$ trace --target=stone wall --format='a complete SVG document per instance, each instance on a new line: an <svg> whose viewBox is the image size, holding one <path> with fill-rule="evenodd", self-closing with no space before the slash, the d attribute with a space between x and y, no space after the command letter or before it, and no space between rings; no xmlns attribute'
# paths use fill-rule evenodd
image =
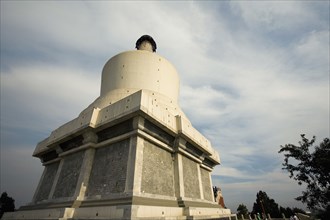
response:
<svg viewBox="0 0 330 220"><path fill-rule="evenodd" d="M200 169L201 173L201 178L203 190L204 199L210 201L214 201L213 194L211 186L210 177L209 171L206 170L202 168Z"/></svg>
<svg viewBox="0 0 330 220"><path fill-rule="evenodd" d="M127 165L130 139L125 139L125 140L115 143L108 145L110 146L103 147L96 149L93 165L91 173L87 192L87 196L108 196L113 193L120 193L124 192L125 188Z"/></svg>
<svg viewBox="0 0 330 220"><path fill-rule="evenodd" d="M144 141L143 160L142 176L141 191L143 193L148 193L162 195L170 196L174 196L174 163L173 158L171 153L147 141Z"/></svg>
<svg viewBox="0 0 330 220"><path fill-rule="evenodd" d="M35 201L33 202L38 202L43 200L47 200L49 196L55 177L59 166L59 162L55 162L55 163L50 164L45 167L45 173L41 181L40 186L40 187L37 192L35 197Z"/></svg>
<svg viewBox="0 0 330 220"><path fill-rule="evenodd" d="M200 198L200 194L199 183L197 166L196 162L192 161L192 160L185 157L182 157L183 171L184 192L184 194L185 197L194 198Z"/></svg>
<svg viewBox="0 0 330 220"><path fill-rule="evenodd" d="M170 200L177 197L180 206L192 205L188 202L194 200L201 202L214 202L210 176L210 171L204 163L204 155L202 151L182 137L176 137L171 133L142 117L138 116L101 129L94 132L88 131L59 144L60 160L54 159L46 163L45 171L39 187L34 199L36 203L44 203L51 202L62 203L74 201L77 196L84 199L82 205L89 205L101 200L106 204L122 199L128 202L138 201L135 197L140 197L139 202L143 201L142 197L148 198ZM140 140L139 148L135 140ZM89 150L92 154L87 154L85 150ZM83 158L85 154L90 156Z"/></svg>
<svg viewBox="0 0 330 220"><path fill-rule="evenodd" d="M53 197L54 198L72 197L74 194L77 185L78 177L79 179L80 169L83 161L84 155L84 153L85 152L81 151L74 154L71 154L63 158L63 164L55 190Z"/></svg>

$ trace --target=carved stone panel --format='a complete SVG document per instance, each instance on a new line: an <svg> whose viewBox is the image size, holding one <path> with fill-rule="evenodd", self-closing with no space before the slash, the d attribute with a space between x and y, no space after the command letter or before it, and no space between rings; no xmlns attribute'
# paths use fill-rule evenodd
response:
<svg viewBox="0 0 330 220"><path fill-rule="evenodd" d="M197 163L183 156L182 158L183 172L184 189L185 197L194 198L200 198L200 193L198 175Z"/></svg>
<svg viewBox="0 0 330 220"><path fill-rule="evenodd" d="M172 154L169 152L149 142L145 141L143 153L143 161L142 176L141 191L146 193L157 194L161 195L174 196L174 162L172 158Z"/></svg>
<svg viewBox="0 0 330 220"><path fill-rule="evenodd" d="M200 169L201 171L201 176L203 191L205 201L206 200L212 201L214 200L213 197L213 192L211 190L211 185L209 175L209 171L206 170L202 168Z"/></svg>
<svg viewBox="0 0 330 220"><path fill-rule="evenodd" d="M43 200L47 200L51 189L57 172L59 164L59 162L58 162L47 165L45 168L45 175L44 175L42 180L41 181L40 186L37 193L35 198L35 202L38 202Z"/></svg>
<svg viewBox="0 0 330 220"><path fill-rule="evenodd" d="M120 193L124 192L125 188L127 166L130 140L128 139L123 140L123 141L115 143L105 147L100 148L96 150L94 160L87 191L87 196L105 196L109 195L113 193Z"/></svg>
<svg viewBox="0 0 330 220"><path fill-rule="evenodd" d="M80 172L80 170L83 160L84 156L84 152L80 150L80 152L75 153L65 157L64 160L60 175L55 190L53 197L53 198L72 197L74 194L79 176Z"/></svg>

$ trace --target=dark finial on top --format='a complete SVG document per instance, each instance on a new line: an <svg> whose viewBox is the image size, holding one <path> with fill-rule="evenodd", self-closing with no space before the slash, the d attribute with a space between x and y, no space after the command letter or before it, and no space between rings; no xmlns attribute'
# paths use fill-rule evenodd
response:
<svg viewBox="0 0 330 220"><path fill-rule="evenodd" d="M136 49L140 50L144 48L141 46L144 46L143 43L145 44L144 42L150 43L152 47L152 52L156 52L157 47L156 44L156 43L152 37L148 35L144 35L142 36L137 40L136 45Z"/></svg>

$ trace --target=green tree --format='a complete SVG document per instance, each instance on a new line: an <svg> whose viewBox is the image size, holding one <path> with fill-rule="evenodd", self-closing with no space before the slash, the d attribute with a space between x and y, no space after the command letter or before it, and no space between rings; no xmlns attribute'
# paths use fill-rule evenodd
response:
<svg viewBox="0 0 330 220"><path fill-rule="evenodd" d="M237 209L237 210L238 213L237 213L239 220L241 217L242 214L244 217L244 218L248 218L248 214L249 214L247 207L243 204L240 204Z"/></svg>
<svg viewBox="0 0 330 220"><path fill-rule="evenodd" d="M294 215L295 213L299 213L306 214L306 212L305 211L301 209L296 207L292 208L289 207L285 208L284 208L280 206L280 213L286 215L284 216L288 218Z"/></svg>
<svg viewBox="0 0 330 220"><path fill-rule="evenodd" d="M300 213L305 214L307 213L303 210L299 208L296 207L292 209L292 212L295 213Z"/></svg>
<svg viewBox="0 0 330 220"><path fill-rule="evenodd" d="M281 206L280 207L280 213L285 215L286 218L288 218L294 215L294 214L291 208L287 207L288 208L285 208Z"/></svg>
<svg viewBox="0 0 330 220"><path fill-rule="evenodd" d="M265 220L266 216L264 216L264 215L271 214L269 215L273 218L280 218L281 216L280 212L279 211L279 207L275 200L268 197L267 193L262 191L259 191L256 196L256 201L253 206L253 210L252 212L253 214L257 214L258 213L263 214L263 215Z"/></svg>
<svg viewBox="0 0 330 220"><path fill-rule="evenodd" d="M15 211L15 203L14 205L15 200L12 198L7 196L9 195L5 192L4 191L1 195L0 200L0 218L1 218L4 212L11 212Z"/></svg>
<svg viewBox="0 0 330 220"><path fill-rule="evenodd" d="M285 146L281 146L279 153L284 153L284 161L282 169L287 170L290 174L289 176L297 181L299 185L306 182L306 191L303 191L301 196L300 196L295 199L306 204L309 209L316 210L320 213L319 217L326 220L326 216L330 216L330 142L329 138L325 138L318 146L314 146L315 140L315 136L310 140L306 138L304 134L301 135L302 140L298 142L299 146L291 144L286 144ZM309 151L314 148L314 151Z"/></svg>

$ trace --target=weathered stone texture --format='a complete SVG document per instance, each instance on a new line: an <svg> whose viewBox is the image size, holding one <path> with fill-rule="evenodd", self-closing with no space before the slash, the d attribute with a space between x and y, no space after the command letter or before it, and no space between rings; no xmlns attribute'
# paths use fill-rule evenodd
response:
<svg viewBox="0 0 330 220"><path fill-rule="evenodd" d="M209 171L206 170L202 168L200 169L201 171L201 176L203 191L205 201L206 200L212 201L214 200L212 195L213 195L212 191L211 190L211 185L209 175Z"/></svg>
<svg viewBox="0 0 330 220"><path fill-rule="evenodd" d="M117 136L127 133L133 130L132 118L131 120L126 121L105 129L97 133L98 137L98 142L101 142L105 140L110 139Z"/></svg>
<svg viewBox="0 0 330 220"><path fill-rule="evenodd" d="M122 141L115 143L109 146L100 148L96 150L92 169L87 192L87 196L94 196L98 195L105 196L109 195L112 193L119 193L124 192L125 188L127 165L130 139L126 139Z"/></svg>
<svg viewBox="0 0 330 220"><path fill-rule="evenodd" d="M37 193L35 198L35 202L38 202L43 200L47 200L56 175L58 169L59 163L60 162L58 162L47 165L45 168L45 174L42 180L41 181L40 187Z"/></svg>
<svg viewBox="0 0 330 220"><path fill-rule="evenodd" d="M80 135L72 139L60 144L60 146L63 151L64 152L80 146L83 144L83 137Z"/></svg>
<svg viewBox="0 0 330 220"><path fill-rule="evenodd" d="M183 175L184 189L185 197L194 198L200 198L200 193L198 176L197 163L183 156L182 158L183 170Z"/></svg>
<svg viewBox="0 0 330 220"><path fill-rule="evenodd" d="M166 143L166 144L173 145L174 139L174 137L167 133L163 130L158 127L151 122L147 120L145 120L144 127L146 132L152 136Z"/></svg>
<svg viewBox="0 0 330 220"><path fill-rule="evenodd" d="M65 157L64 160L60 175L55 190L53 197L53 198L72 197L74 194L79 176L80 172L80 170L83 160L84 156L84 152L80 150L80 152L75 153Z"/></svg>
<svg viewBox="0 0 330 220"><path fill-rule="evenodd" d="M145 141L144 143L143 158L142 180L141 187L141 191L147 193L157 194L161 195L174 196L174 164L171 153L149 142Z"/></svg>

